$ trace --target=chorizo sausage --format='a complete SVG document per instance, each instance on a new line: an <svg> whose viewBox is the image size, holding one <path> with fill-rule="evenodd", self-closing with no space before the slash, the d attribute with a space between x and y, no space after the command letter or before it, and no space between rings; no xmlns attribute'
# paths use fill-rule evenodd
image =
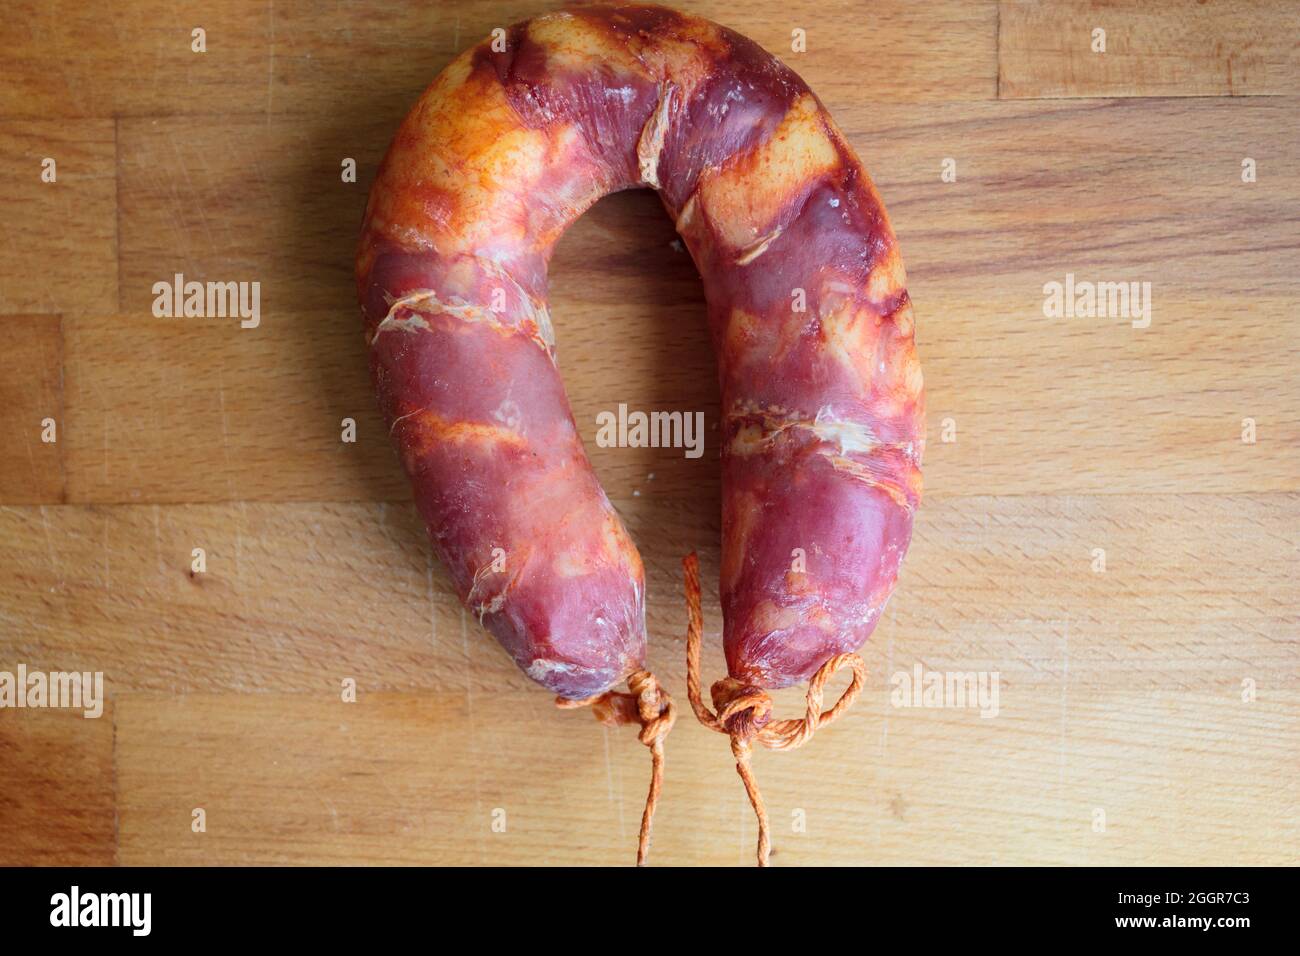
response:
<svg viewBox="0 0 1300 956"><path fill-rule="evenodd" d="M758 734L766 722L761 707L735 705L809 678L868 638L894 585L921 490L923 395L903 266L886 212L868 176L825 109L800 78L750 40L708 21L653 5L585 7L534 18L458 56L427 90L398 130L370 193L357 260L357 281L376 391L434 544L462 600L529 676L567 701L591 698L644 669L644 574L638 552L587 461L561 382L547 308L547 264L559 235L585 210L610 191L655 188L702 275L722 394L723 532L721 594L729 678L720 698L726 732Z"/></svg>

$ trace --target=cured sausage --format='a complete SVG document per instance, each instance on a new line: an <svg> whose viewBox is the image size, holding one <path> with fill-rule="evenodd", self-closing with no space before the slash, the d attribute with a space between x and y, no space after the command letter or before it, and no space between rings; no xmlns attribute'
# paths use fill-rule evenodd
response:
<svg viewBox="0 0 1300 956"><path fill-rule="evenodd" d="M520 23L461 55L436 79L401 125L370 193L355 270L376 391L433 542L463 601L528 675L566 701L603 700L605 713L652 722L672 708L644 669L644 571L636 549L588 463L561 383L547 306L547 264L559 236L585 210L610 191L641 187L656 189L702 276L722 392L723 528L721 595L729 677L714 686L715 716L698 702L698 627L692 704L746 754L750 739L768 744L770 704L762 690L813 680L818 686L871 634L894 585L922 488L923 390L903 266L888 218L869 178L823 106L796 75L750 40L708 21L651 5L581 7ZM638 708L606 696L631 675ZM808 720L800 742L824 719L811 714ZM862 686L858 659L850 695Z"/></svg>

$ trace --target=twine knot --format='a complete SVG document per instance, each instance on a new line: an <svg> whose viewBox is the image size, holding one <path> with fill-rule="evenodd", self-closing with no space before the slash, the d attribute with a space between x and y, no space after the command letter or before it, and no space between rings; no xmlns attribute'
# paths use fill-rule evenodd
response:
<svg viewBox="0 0 1300 956"><path fill-rule="evenodd" d="M770 722L773 705L770 697L758 687L746 684L733 677L726 677L712 684L711 696L714 707L717 711L717 719L731 736L747 740L757 735Z"/></svg>
<svg viewBox="0 0 1300 956"><path fill-rule="evenodd" d="M637 866L643 866L647 864L652 822L662 788L664 759L663 742L675 723L677 710L671 696L663 690L652 673L646 670L638 670L626 678L631 694L612 690L591 697L575 700L557 696L556 705L561 709L574 709L590 705L595 718L609 727L638 722L641 728L638 735L640 742L650 748L652 759L652 774L638 840Z"/></svg>
<svg viewBox="0 0 1300 956"><path fill-rule="evenodd" d="M657 742L661 743L674 726L676 718L676 707L671 697L660 686L651 671L641 670L628 677L628 685L636 701L637 715L642 727L637 737L643 745L652 746Z"/></svg>
<svg viewBox="0 0 1300 956"><path fill-rule="evenodd" d="M809 741L819 727L830 724L850 708L865 685L867 670L862 658L853 653L838 654L825 661L808 682L805 717L772 721L772 700L763 690L732 677L723 678L712 685L711 696L716 714L706 707L701 698L700 665L702 638L702 616L697 556L693 552L683 560L684 582L688 615L687 644L687 696L698 721L710 729L729 736L738 774L741 778L758 821L759 833L757 855L759 867L767 866L770 853L770 836L767 812L750 766L753 741L772 751L796 749ZM852 667L853 675L849 686L831 708L823 710L825 684L833 674L845 666Z"/></svg>

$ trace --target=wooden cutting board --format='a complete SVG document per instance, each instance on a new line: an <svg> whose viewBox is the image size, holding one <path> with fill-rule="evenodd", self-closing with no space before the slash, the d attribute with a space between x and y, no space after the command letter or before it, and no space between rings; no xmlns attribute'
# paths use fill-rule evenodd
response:
<svg viewBox="0 0 1300 956"><path fill-rule="evenodd" d="M0 27L0 211L7 237L0 271L0 671L102 671L109 699L100 720L64 710L0 709L0 863L630 863L650 764L635 735L553 707L459 607L427 544L368 388L350 262L368 184L398 121L436 71L490 30L553 7L543 2L394 3L379 17L360 4L137 1L94 14L79 2L15 2ZM1297 863L1300 732L1300 181L1298 14L1285 0L1180 4L681 2L750 36L797 69L824 100L873 173L906 253L929 399L926 495L898 591L864 654L873 678L852 712L799 752L757 755L754 766L772 813L776 864ZM698 549L705 579L706 676L720 676L718 450L597 448L596 414L615 409L702 411L713 437L719 405L698 277L652 194L630 193L603 200L562 240L551 274L561 370L597 470L647 563L651 666L685 707L680 556ZM685 712L672 736L652 863L750 864L756 830L724 741ZM153 318L154 282L187 279L260 282L261 321ZM898 684L919 672L998 676L997 715L969 707L899 707ZM1138 283L1150 313L1049 316L1050 283ZM777 695L783 715L802 710L795 689Z"/></svg>

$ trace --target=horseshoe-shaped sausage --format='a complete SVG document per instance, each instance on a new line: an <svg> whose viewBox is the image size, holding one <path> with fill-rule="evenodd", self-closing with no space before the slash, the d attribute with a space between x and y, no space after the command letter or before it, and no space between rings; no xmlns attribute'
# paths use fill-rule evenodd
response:
<svg viewBox="0 0 1300 956"><path fill-rule="evenodd" d="M702 275L721 384L723 479L722 599L726 656L735 695L806 681L833 656L858 649L872 631L895 584L921 491L923 392L903 267L889 220L868 176L826 111L798 76L750 40L708 21L654 6L608 6L538 16L462 54L433 82L400 127L369 196L356 271L375 388L434 543L464 603L533 679L570 701L601 694L644 667L644 573L638 552L589 465L561 383L547 308L547 264L558 237L583 211L612 190L655 188Z"/></svg>

